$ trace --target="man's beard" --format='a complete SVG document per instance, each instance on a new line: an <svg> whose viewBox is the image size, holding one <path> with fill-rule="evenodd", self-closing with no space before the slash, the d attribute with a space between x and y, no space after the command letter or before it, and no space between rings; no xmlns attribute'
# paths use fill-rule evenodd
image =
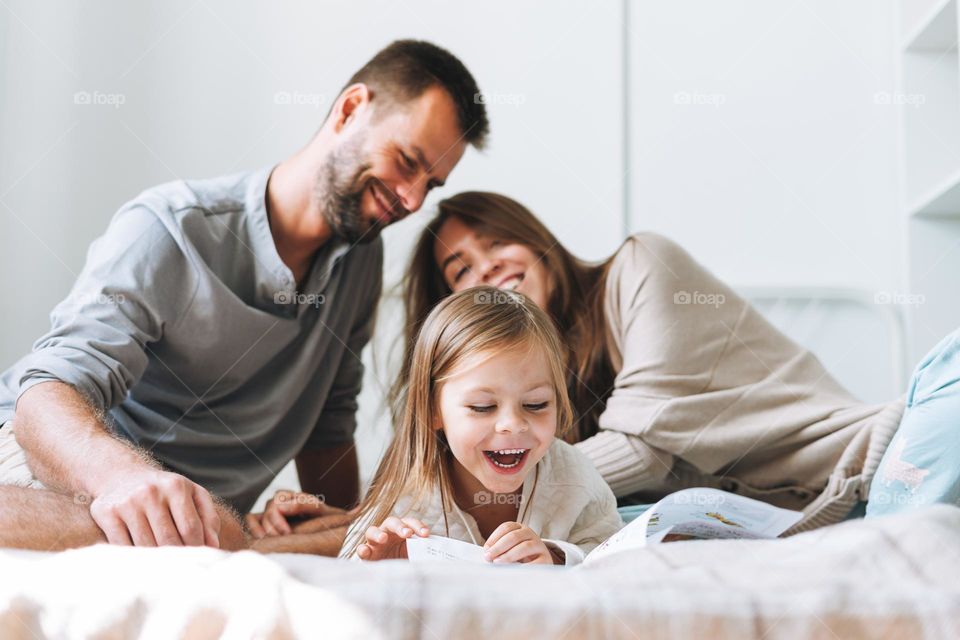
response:
<svg viewBox="0 0 960 640"><path fill-rule="evenodd" d="M319 169L315 186L315 196L322 215L336 237L340 238L351 244L370 243L378 237L384 225L378 220L365 220L361 211L362 198L372 178L363 180L363 174L370 169L370 164L361 162L360 155L362 140L360 136L355 137L333 151Z"/></svg>

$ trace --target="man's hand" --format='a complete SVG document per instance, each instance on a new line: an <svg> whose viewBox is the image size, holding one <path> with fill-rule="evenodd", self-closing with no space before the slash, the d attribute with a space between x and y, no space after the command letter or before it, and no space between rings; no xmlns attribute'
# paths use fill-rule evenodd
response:
<svg viewBox="0 0 960 640"><path fill-rule="evenodd" d="M204 488L178 474L147 468L124 474L118 473L116 479L104 487L90 504L90 514L106 536L109 543L134 546L183 545L220 547L221 520L212 497Z"/></svg>
<svg viewBox="0 0 960 640"><path fill-rule="evenodd" d="M326 504L320 497L309 493L280 490L267 502L264 513L249 513L243 519L253 538L259 539L269 536L287 535L295 532L300 533L316 532L340 527L349 524L355 515L355 511L348 512L343 509Z"/></svg>
<svg viewBox="0 0 960 640"><path fill-rule="evenodd" d="M488 561L496 563L538 563L555 564L556 560L546 545L536 533L528 527L516 522L505 522L495 529L484 544L485 557Z"/></svg>
<svg viewBox="0 0 960 640"><path fill-rule="evenodd" d="M62 493L93 497L89 507L90 515L110 543L153 547L157 544L226 546L236 548L244 543L240 523L234 523L229 508L218 507L206 490L178 474L165 472L145 453L111 434L105 425L103 413L95 408L74 388L61 382L49 381L35 385L22 394L17 402L14 422L16 439L23 448L31 471L45 486ZM225 531L221 531L221 520L229 520Z"/></svg>

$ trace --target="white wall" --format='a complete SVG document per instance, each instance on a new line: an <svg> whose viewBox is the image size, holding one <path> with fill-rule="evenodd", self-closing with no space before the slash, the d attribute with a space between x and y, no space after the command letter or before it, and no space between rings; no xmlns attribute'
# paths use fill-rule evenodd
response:
<svg viewBox="0 0 960 640"><path fill-rule="evenodd" d="M904 291L905 274L898 184L897 105L882 99L896 92L896 9L893 0L810 0L774 2L767 0L683 0L671 2L631 2L628 67L631 80L629 99L630 229L660 231L681 243L702 263L734 286L824 287L861 289L867 298ZM903 310L843 303L820 311L838 317L829 327L851 342L849 349L822 353L834 374L861 398L878 401L900 394L905 365L896 376L889 316ZM817 323L792 335L810 348L825 345L824 326Z"/></svg>
<svg viewBox="0 0 960 640"><path fill-rule="evenodd" d="M763 0L631 2L631 163L631 229L653 229L672 236L721 276L733 283L847 286L875 290L899 286L902 272L897 180L896 105L876 104L877 92L895 92L895 8L892 0L809 0L782 2Z"/></svg>
<svg viewBox="0 0 960 640"><path fill-rule="evenodd" d="M74 104L75 91L117 92L116 72L141 46L140 15L125 3L46 3L10 2L0 9L6 27L0 45L0 306L0 366L5 367L29 349L32 342L48 327L47 312L65 295L82 266L88 243L102 232L114 210L152 181L143 148L122 123L136 120L134 95L121 109Z"/></svg>

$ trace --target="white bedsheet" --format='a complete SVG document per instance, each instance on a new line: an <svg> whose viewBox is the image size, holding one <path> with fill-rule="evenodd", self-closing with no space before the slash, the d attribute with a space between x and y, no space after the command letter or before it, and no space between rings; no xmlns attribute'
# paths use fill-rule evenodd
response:
<svg viewBox="0 0 960 640"><path fill-rule="evenodd" d="M286 554L263 556L250 552L230 554L209 549L140 549L100 546L61 553L35 553L0 550L0 638L71 637L137 638L306 637L646 638L651 637L743 638L960 638L960 508L940 506L892 518L854 521L782 540L679 542L623 554L583 568L418 565L400 561L364 563Z"/></svg>

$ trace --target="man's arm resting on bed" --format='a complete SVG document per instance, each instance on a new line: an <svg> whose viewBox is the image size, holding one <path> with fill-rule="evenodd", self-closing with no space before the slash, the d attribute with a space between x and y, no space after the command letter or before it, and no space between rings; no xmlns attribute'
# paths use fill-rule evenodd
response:
<svg viewBox="0 0 960 640"><path fill-rule="evenodd" d="M145 546L161 544L189 544L231 547L244 544L242 529L227 509L219 508L206 490L178 474L164 471L146 455L111 435L98 413L76 389L62 382L52 381L35 385L23 393L17 402L14 425L17 441L23 447L31 470L42 483L56 490L91 495L90 514L111 543Z"/></svg>
<svg viewBox="0 0 960 640"><path fill-rule="evenodd" d="M263 553L297 553L312 554L330 557L335 557L339 554L347 533L348 525L309 533L295 533L279 536L269 536L250 542L250 549ZM323 520L317 517L316 521Z"/></svg>

